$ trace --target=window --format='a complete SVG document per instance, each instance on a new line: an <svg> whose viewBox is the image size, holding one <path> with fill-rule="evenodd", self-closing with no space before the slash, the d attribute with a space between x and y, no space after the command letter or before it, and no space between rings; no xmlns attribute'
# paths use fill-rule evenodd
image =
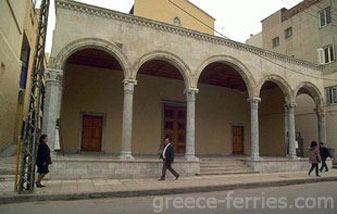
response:
<svg viewBox="0 0 337 214"><path fill-rule="evenodd" d="M274 38L272 41L272 45L274 49L276 47L279 46L280 42L279 41L279 37Z"/></svg>
<svg viewBox="0 0 337 214"><path fill-rule="evenodd" d="M323 27L331 23L331 8L329 7L319 12L320 23L320 27Z"/></svg>
<svg viewBox="0 0 337 214"><path fill-rule="evenodd" d="M330 87L326 89L327 91L327 96L328 104L337 104L337 86L333 86L335 87Z"/></svg>
<svg viewBox="0 0 337 214"><path fill-rule="evenodd" d="M179 26L181 26L181 22L179 18L180 17L175 17L173 21L174 25Z"/></svg>
<svg viewBox="0 0 337 214"><path fill-rule="evenodd" d="M319 48L318 51L318 55L319 63L322 64L327 64L332 62L335 61L335 57L333 45L328 45L330 46L327 46L323 48Z"/></svg>
<svg viewBox="0 0 337 214"><path fill-rule="evenodd" d="M285 39L287 39L291 37L292 37L292 27L287 28L284 32L285 36Z"/></svg>

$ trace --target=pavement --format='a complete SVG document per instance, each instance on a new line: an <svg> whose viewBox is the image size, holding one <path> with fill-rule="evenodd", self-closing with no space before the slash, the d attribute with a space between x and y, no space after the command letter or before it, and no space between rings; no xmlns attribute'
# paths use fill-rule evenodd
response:
<svg viewBox="0 0 337 214"><path fill-rule="evenodd" d="M218 214L236 214L240 213L259 214L316 214L320 213L329 214L336 214L337 200L337 181L333 182L313 183L276 187L271 187L213 192L180 194L163 196L153 196L122 198L111 198L68 201L53 201L6 204L0 205L0 213L9 214L44 214L48 211L48 214L112 214L147 214L152 213L173 214L203 214L207 213ZM229 196L233 198L226 198Z"/></svg>
<svg viewBox="0 0 337 214"><path fill-rule="evenodd" d="M19 194L13 191L13 181L6 181L0 182L0 204L32 202L37 201L77 200L107 198L113 198L134 197L159 195L206 192L257 188L283 186L320 182L333 181L337 181L337 170L332 168L329 172L321 173L321 177L317 177L313 175L308 176L306 171L293 172L246 174L238 175L205 176L187 177L183 177L176 180L172 179L168 179L164 181L159 181L156 179L83 179L61 180L46 180L42 183L47 186L44 188L36 188L34 192L29 194Z"/></svg>

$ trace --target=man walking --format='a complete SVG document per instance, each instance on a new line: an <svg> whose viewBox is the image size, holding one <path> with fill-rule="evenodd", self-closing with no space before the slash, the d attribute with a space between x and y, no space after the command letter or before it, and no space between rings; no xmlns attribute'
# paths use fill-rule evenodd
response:
<svg viewBox="0 0 337 214"><path fill-rule="evenodd" d="M322 161L322 165L320 169L320 172L322 172L325 167L325 172L329 171L328 170L328 168L326 162L327 157L331 157L331 156L328 149L325 147L324 143L321 142L319 145L320 154Z"/></svg>
<svg viewBox="0 0 337 214"><path fill-rule="evenodd" d="M176 177L176 181L178 179L180 175L171 167L171 165L174 161L174 151L173 147L169 141L169 138L165 138L164 141L164 145L163 150L160 155L160 158L163 159L163 163L162 174L161 178L158 180L162 181L165 180L166 171L167 169Z"/></svg>

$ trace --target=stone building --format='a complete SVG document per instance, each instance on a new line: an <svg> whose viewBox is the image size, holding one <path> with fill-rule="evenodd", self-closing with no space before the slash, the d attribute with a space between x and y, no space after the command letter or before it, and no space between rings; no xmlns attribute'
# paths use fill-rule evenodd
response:
<svg viewBox="0 0 337 214"><path fill-rule="evenodd" d="M284 8L262 20L262 32L248 39L246 43L252 45L279 53L302 59L313 63L320 64L323 68L323 72L322 79L324 83L324 91L323 95L327 98L325 103L326 111L327 136L326 141L329 147L337 149L337 134L336 130L337 120L337 64L336 57L337 25L337 1L325 0L305 0L288 10ZM317 122L317 115L322 113L319 111L314 111L315 105L308 95L302 95L298 97L298 107L296 113L296 129L299 138L303 138L304 142L304 150L312 140L318 140L318 132L315 131Z"/></svg>
<svg viewBox="0 0 337 214"><path fill-rule="evenodd" d="M10 1L1 1L0 6L0 89L0 152L12 144L16 144L21 131L23 120L23 114L26 110L28 97L26 91L29 87L29 77L31 72L33 61L36 36L38 24L37 19L38 13L35 9L35 3L31 0L14 0Z"/></svg>
<svg viewBox="0 0 337 214"><path fill-rule="evenodd" d="M56 120L61 119L61 144L67 155L55 160L52 172L56 175L83 177L87 174L115 177L148 176L160 173L160 162L157 155L164 137L170 137L177 154L177 167L186 175L193 175L200 172L199 157L241 157L253 166L259 165L262 171L272 165L273 170L289 170L307 166L307 160L298 159L296 152L295 112L297 99L301 94L309 94L316 108L323 112L325 100L324 94L323 69L318 65L291 57L218 37L202 32L129 14L122 13L69 0L56 0L56 24L49 66L46 72L46 94L43 129L50 137L50 145L53 149L56 135ZM320 116L319 133L325 133L324 113ZM266 162L271 157L281 158L271 164ZM286 132L289 132L289 145L285 144ZM150 157L145 160L140 157ZM322 141L325 136L321 134Z"/></svg>

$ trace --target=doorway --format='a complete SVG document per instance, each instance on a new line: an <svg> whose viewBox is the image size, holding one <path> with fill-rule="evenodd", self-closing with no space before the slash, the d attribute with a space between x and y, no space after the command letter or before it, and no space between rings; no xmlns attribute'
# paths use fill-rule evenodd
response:
<svg viewBox="0 0 337 214"><path fill-rule="evenodd" d="M243 154L244 150L244 128L245 127L241 126L234 125L233 127L232 125L232 129L233 149L233 154Z"/></svg>
<svg viewBox="0 0 337 214"><path fill-rule="evenodd" d="M103 116L89 115L83 115L82 122L82 136L81 151L88 152L101 152L102 143L103 123Z"/></svg>
<svg viewBox="0 0 337 214"><path fill-rule="evenodd" d="M178 106L164 104L164 137L169 137L176 153L185 153L186 141L186 107L184 106Z"/></svg>

